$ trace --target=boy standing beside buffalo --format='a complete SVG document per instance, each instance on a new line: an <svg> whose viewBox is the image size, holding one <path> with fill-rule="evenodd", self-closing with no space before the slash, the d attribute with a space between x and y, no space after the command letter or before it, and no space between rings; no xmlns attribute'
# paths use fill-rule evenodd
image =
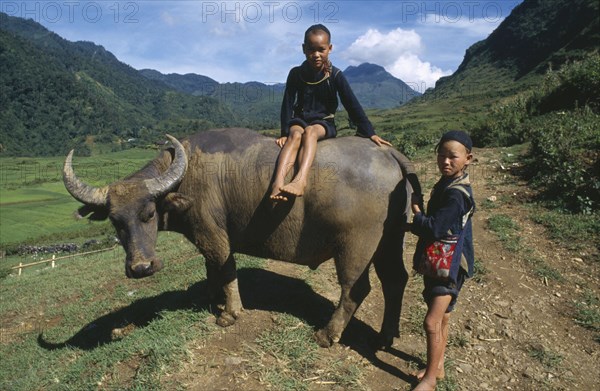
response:
<svg viewBox="0 0 600 391"><path fill-rule="evenodd" d="M437 166L442 176L434 186L427 207L427 214L421 210L422 201L420 196L413 195L411 205L414 216L413 222L406 228L419 237L413 261L414 268L424 273L424 285L423 296L427 304L428 310L423 324L427 338L427 368L416 375L420 382L415 389L419 391L434 390L438 379L444 378L444 358L448 335L450 313L454 308L460 290L465 280L473 274L474 258L471 219L475 205L468 175L466 169L473 159L471 138L463 131L449 131L444 134L436 147L437 157ZM424 259L445 260L447 268L441 273L437 271L435 277L430 275L432 268L423 267ZM446 259L435 253L442 247L437 247L435 252L431 250L435 241L439 243L454 243L453 253L448 252ZM443 279L438 278L440 274L447 274Z"/></svg>

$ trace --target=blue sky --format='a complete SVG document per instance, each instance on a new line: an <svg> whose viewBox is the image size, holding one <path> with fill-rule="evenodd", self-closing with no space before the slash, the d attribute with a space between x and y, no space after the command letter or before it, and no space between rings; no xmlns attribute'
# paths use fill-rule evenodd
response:
<svg viewBox="0 0 600 391"><path fill-rule="evenodd" d="M195 73L208 76L220 82L257 81L268 83L285 81L289 69L303 61L301 46L305 29L314 23L323 23L331 30L333 49L330 58L340 69L366 62L382 65L386 70L421 92L434 85L436 80L455 71L461 62L466 49L474 43L487 37L522 0L475 1L212 1L183 1L83 1L69 0L47 1L11 1L1 0L0 10L10 15L33 19L70 41L91 41L103 46L119 59L137 69L150 68L166 73Z"/></svg>

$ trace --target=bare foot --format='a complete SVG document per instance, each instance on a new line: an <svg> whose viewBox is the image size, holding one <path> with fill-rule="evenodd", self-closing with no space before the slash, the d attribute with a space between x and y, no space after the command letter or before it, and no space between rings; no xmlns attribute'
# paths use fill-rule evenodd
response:
<svg viewBox="0 0 600 391"><path fill-rule="evenodd" d="M417 380L421 381L422 380L424 376L426 371L425 369L421 369L416 374L412 374L417 378ZM444 379L445 375L445 369L442 367L443 368L439 369L437 374L436 377L437 380L441 380Z"/></svg>
<svg viewBox="0 0 600 391"><path fill-rule="evenodd" d="M272 186L272 191L270 197L271 202L275 202L284 201L282 202L288 201L288 198L282 193L280 188L282 184L278 183L274 183Z"/></svg>
<svg viewBox="0 0 600 391"><path fill-rule="evenodd" d="M296 196L300 197L303 196L305 187L306 187L306 183L298 181L299 182L292 182L284 186L280 189L283 192Z"/></svg>
<svg viewBox="0 0 600 391"><path fill-rule="evenodd" d="M274 202L278 202L281 201L285 202L288 201L288 198L280 192L279 193L275 193L270 195L270 200Z"/></svg>
<svg viewBox="0 0 600 391"><path fill-rule="evenodd" d="M428 379L424 379L412 390L417 391L434 391L436 387L436 383L437 384L435 379L430 380Z"/></svg>

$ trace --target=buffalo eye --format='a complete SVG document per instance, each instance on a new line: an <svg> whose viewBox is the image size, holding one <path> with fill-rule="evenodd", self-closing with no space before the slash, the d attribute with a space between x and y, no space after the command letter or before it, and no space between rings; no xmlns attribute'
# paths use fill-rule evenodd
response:
<svg viewBox="0 0 600 391"><path fill-rule="evenodd" d="M126 225L122 222L121 221L111 217L110 219L116 231L118 236L122 239L122 238L126 237L127 234Z"/></svg>
<svg viewBox="0 0 600 391"><path fill-rule="evenodd" d="M144 222L148 222L154 219L156 212L154 206L146 208L140 213L140 220Z"/></svg>

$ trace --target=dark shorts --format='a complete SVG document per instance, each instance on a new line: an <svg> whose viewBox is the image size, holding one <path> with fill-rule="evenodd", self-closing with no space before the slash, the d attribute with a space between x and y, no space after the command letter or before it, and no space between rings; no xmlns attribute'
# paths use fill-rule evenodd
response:
<svg viewBox="0 0 600 391"><path fill-rule="evenodd" d="M452 297L451 301L446 311L446 314L452 312L456 304L458 296L466 278L466 273L461 270L458 275L456 284L449 281L442 281L426 276L423 277L424 281L424 289L422 293L425 302L429 304L429 303L433 297L440 296L451 295Z"/></svg>
<svg viewBox="0 0 600 391"><path fill-rule="evenodd" d="M336 127L334 121L322 120L315 120L308 123L300 118L292 118L288 123L288 127L295 125L302 126L300 127L305 128L311 125L317 124L324 127L326 132L325 137L322 139L335 138L337 134Z"/></svg>

